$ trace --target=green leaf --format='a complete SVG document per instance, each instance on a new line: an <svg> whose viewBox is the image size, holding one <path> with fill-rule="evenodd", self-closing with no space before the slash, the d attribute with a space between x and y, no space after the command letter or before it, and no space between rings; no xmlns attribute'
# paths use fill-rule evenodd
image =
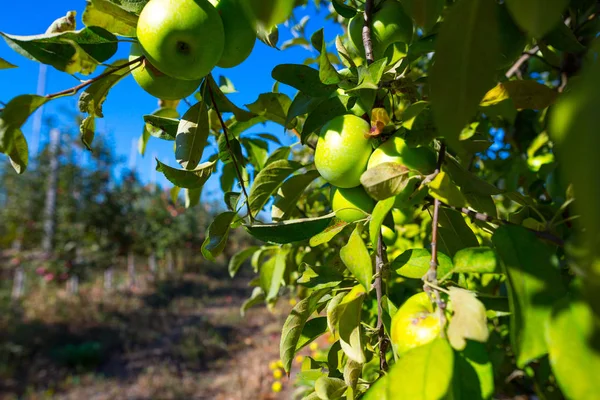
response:
<svg viewBox="0 0 600 400"><path fill-rule="evenodd" d="M450 343L456 350L463 350L467 344L467 339L485 343L488 339L489 335L485 306L478 300L473 292L456 287L449 287L449 296L453 311L453 315L448 326L447 334Z"/></svg>
<svg viewBox="0 0 600 400"><path fill-rule="evenodd" d="M451 179L448 174L442 171L435 177L433 181L429 183L429 193L435 198L451 206L461 208L467 205L466 199L456 184Z"/></svg>
<svg viewBox="0 0 600 400"><path fill-rule="evenodd" d="M480 100L493 83L495 73L499 60L499 35L497 27L495 4L494 0L459 0L450 9L444 20L437 38L435 58L429 79L433 112L438 130L451 143L457 143L459 134L475 114Z"/></svg>
<svg viewBox="0 0 600 400"><path fill-rule="evenodd" d="M346 389L346 385L344 380L337 378L333 378L322 376L315 383L315 391L319 399L324 400L337 400L341 398L344 393Z"/></svg>
<svg viewBox="0 0 600 400"><path fill-rule="evenodd" d="M532 36L538 38L542 37L558 24L562 17L562 13L569 3L569 0L505 0L508 8L517 24Z"/></svg>
<svg viewBox="0 0 600 400"><path fill-rule="evenodd" d="M297 203L307 187L321 175L315 170L311 170L306 173L292 176L284 182L278 191L272 207L272 217L274 221L284 220L292 214L296 209Z"/></svg>
<svg viewBox="0 0 600 400"><path fill-rule="evenodd" d="M139 11L126 7L127 1L119 2L108 0L87 0L86 7L82 16L83 23L88 26L98 26L120 36L135 37L138 17ZM148 1L144 0L136 2L142 6Z"/></svg>
<svg viewBox="0 0 600 400"><path fill-rule="evenodd" d="M50 100L48 98L36 95L21 95L14 98L7 103L0 115L0 152L7 154L12 152L20 132L22 126L33 112Z"/></svg>
<svg viewBox="0 0 600 400"><path fill-rule="evenodd" d="M300 337L297 344L296 351L297 352L306 346L322 335L327 332L327 317L317 317L307 321L303 329Z"/></svg>
<svg viewBox="0 0 600 400"><path fill-rule="evenodd" d="M204 149L207 143L209 133L208 110L205 102L201 101L192 106L183 116L179 123L176 138L176 144L175 155L178 162L185 170L192 170L197 167L202 157Z"/></svg>
<svg viewBox="0 0 600 400"><path fill-rule="evenodd" d="M332 4L336 12L341 16L347 19L351 19L352 18L356 15L357 11L356 9L348 5L344 4L344 0L332 0Z"/></svg>
<svg viewBox="0 0 600 400"><path fill-rule="evenodd" d="M314 33L311 38L311 42L315 48L320 54L318 58L319 70L319 77L320 81L327 85L335 85L339 83L341 79L338 73L331 63L327 49L327 45L324 39L324 31L322 27Z"/></svg>
<svg viewBox="0 0 600 400"><path fill-rule="evenodd" d="M257 37L260 41L273 48L277 48L277 45L279 41L279 34L278 27L275 25L269 28L262 24L258 24L257 29Z"/></svg>
<svg viewBox="0 0 600 400"><path fill-rule="evenodd" d="M146 115L143 117L148 129L149 134L160 139L165 140L172 141L176 139L177 131L179 124L179 119L175 118L165 117L153 114L149 115ZM152 129L148 128L152 127Z"/></svg>
<svg viewBox="0 0 600 400"><path fill-rule="evenodd" d="M345 292L341 292L332 297L327 306L326 312L327 322L328 327L332 335L336 335L337 329L339 322L340 312L342 309L338 309L338 307L344 299L347 293Z"/></svg>
<svg viewBox="0 0 600 400"><path fill-rule="evenodd" d="M232 112L236 120L239 123L249 122L256 117L256 114L243 109L237 106L232 102L229 99L221 90L211 75L207 76L207 82L202 85L209 84L217 107L221 113ZM239 135L234 133L233 126L230 126L230 134L235 137ZM212 104L212 98L208 95L206 101L211 100L211 106Z"/></svg>
<svg viewBox="0 0 600 400"><path fill-rule="evenodd" d="M368 390L365 395L362 399L365 400L388 400L388 391L389 379L387 375L384 375L375 382Z"/></svg>
<svg viewBox="0 0 600 400"><path fill-rule="evenodd" d="M27 142L21 130L17 129L13 138L13 143L11 151L7 153L11 164L15 171L19 174L24 173L28 165L28 159L29 155L28 146Z"/></svg>
<svg viewBox="0 0 600 400"><path fill-rule="evenodd" d="M201 195L202 187L194 189L186 189L185 192L185 204L186 210L195 206L199 203Z"/></svg>
<svg viewBox="0 0 600 400"><path fill-rule="evenodd" d="M118 40L113 34L98 26L92 26L79 31L70 31L58 33L28 36L19 36L0 33L9 46L15 51L26 57L39 62L50 65L61 71L72 73L80 72L86 74L92 73L97 64L106 61L116 53L118 45Z"/></svg>
<svg viewBox="0 0 600 400"><path fill-rule="evenodd" d="M286 249L280 249L276 254L276 256L263 263L260 268L260 278L261 286L267 295L265 300L269 301L275 299L279 293L279 289L281 286L285 271L287 258L289 251Z"/></svg>
<svg viewBox="0 0 600 400"><path fill-rule="evenodd" d="M571 53L580 53L586 51L586 47L581 44L571 29L563 22L559 22L552 31L549 32L544 38L544 43L560 51Z"/></svg>
<svg viewBox="0 0 600 400"><path fill-rule="evenodd" d="M86 148L91 151L91 147L93 140L95 136L95 116L90 115L83 119L80 125L80 137L82 142ZM143 156L145 149L147 140L145 136L145 131L141 138L138 145L140 149L140 152Z"/></svg>
<svg viewBox="0 0 600 400"><path fill-rule="evenodd" d="M265 298L264 292L263 292L262 288L258 287L255 287L252 293L250 298L245 301L242 305L240 309L241 316L244 317L247 310L255 305L259 304L264 302Z"/></svg>
<svg viewBox="0 0 600 400"><path fill-rule="evenodd" d="M247 259L253 255L259 248L258 246L251 246L236 253L229 261L228 265L228 269L229 273L232 278L236 275L239 269Z"/></svg>
<svg viewBox="0 0 600 400"><path fill-rule="evenodd" d="M266 161L264 165L268 165L276 161L281 160L286 160L288 159L290 154L291 154L291 148L287 146L283 146L278 148L273 151L271 155L270 154Z"/></svg>
<svg viewBox="0 0 600 400"><path fill-rule="evenodd" d="M454 256L454 265L453 272L460 273L485 273L496 274L502 272L496 251L488 247L474 247L459 250Z"/></svg>
<svg viewBox="0 0 600 400"><path fill-rule="evenodd" d="M367 193L376 200L383 200L397 195L401 193L407 185L409 176L409 169L401 164L392 162L385 162L367 170L362 175L360 180Z"/></svg>
<svg viewBox="0 0 600 400"><path fill-rule="evenodd" d="M284 324L282 330L280 345L280 357L285 371L289 374L291 370L292 363L296 352L297 345L305 325L308 319L316 309L318 302L330 289L317 290L313 292L304 299L297 303L291 311Z"/></svg>
<svg viewBox="0 0 600 400"><path fill-rule="evenodd" d="M551 318L546 326L546 337L549 353L550 363L559 385L566 397L572 399L592 399L597 396L597 373L600 369L600 352L597 346L597 335L600 330L600 322L589 305L580 300L570 301L566 298L556 304Z"/></svg>
<svg viewBox="0 0 600 400"><path fill-rule="evenodd" d="M400 276L413 279L421 279L430 268L431 254L427 249L418 248L405 251L392 261L391 268ZM453 267L452 260L446 255L444 253L438 252L438 267L437 274L438 278L442 278L452 271Z"/></svg>
<svg viewBox="0 0 600 400"><path fill-rule="evenodd" d="M326 229L312 237L309 242L310 247L315 247L325 243L327 243L331 240L345 228L348 224L347 222L334 218Z"/></svg>
<svg viewBox="0 0 600 400"><path fill-rule="evenodd" d="M340 256L344 264L352 274L364 288L367 292L370 291L373 272L373 267L370 255L361 236L361 226L357 225L350 237L347 244L340 249Z"/></svg>
<svg viewBox="0 0 600 400"><path fill-rule="evenodd" d="M216 216L212 223L209 225L206 236L201 248L202 253L205 258L211 261L215 261L215 258L222 253L226 245L232 221L236 216L236 212L227 211Z"/></svg>
<svg viewBox="0 0 600 400"><path fill-rule="evenodd" d="M17 66L1 58L0 59L0 70L6 69L17 68Z"/></svg>
<svg viewBox="0 0 600 400"><path fill-rule="evenodd" d="M510 98L516 109L528 109L541 110L546 108L553 104L559 93L547 86L533 80L515 80L501 83L486 93L480 104L483 107L495 105Z"/></svg>
<svg viewBox="0 0 600 400"><path fill-rule="evenodd" d="M439 213L438 244L440 250L452 257L461 249L469 247L477 247L479 243L476 236L466 222L461 213L452 209L440 207Z"/></svg>
<svg viewBox="0 0 600 400"><path fill-rule="evenodd" d="M444 0L400 0L407 12L411 15L417 26L423 28L424 33L428 33L435 24L440 16L444 7Z"/></svg>
<svg viewBox="0 0 600 400"><path fill-rule="evenodd" d="M173 168L161 162L157 159L157 165L156 170L162 172L164 175L170 182L179 187L189 189L201 189L203 186L215 170L216 161L203 163L193 170L181 170Z"/></svg>
<svg viewBox="0 0 600 400"><path fill-rule="evenodd" d="M391 197L389 198L378 202L375 207L371 215L371 219L369 223L369 230L370 240L374 248L376 247L379 239L381 228L386 217L394 206L395 198Z"/></svg>
<svg viewBox="0 0 600 400"><path fill-rule="evenodd" d="M286 126L286 120L288 111L291 104L291 99L286 95L282 93L264 93L259 95L258 99L254 103L246 105L248 109L252 112L269 120L279 124L285 127L289 126L289 124Z"/></svg>
<svg viewBox="0 0 600 400"><path fill-rule="evenodd" d="M311 134L317 131L328 122L338 116L346 114L349 96L334 96L319 103L317 107L308 114L302 130L301 139L302 143L304 144Z"/></svg>
<svg viewBox="0 0 600 400"><path fill-rule="evenodd" d="M468 341L465 349L459 352L455 352L455 361L453 379L452 383L453 399L459 399L478 400L491 399L494 394L494 373L492 363L484 345L477 342Z"/></svg>
<svg viewBox="0 0 600 400"><path fill-rule="evenodd" d="M275 194L277 190L283 183L285 179L302 166L301 164L295 161L281 160L272 163L265 167L256 177L249 194L249 200L251 209L253 214L260 212L271 196Z"/></svg>
<svg viewBox="0 0 600 400"><path fill-rule="evenodd" d="M288 110L288 113L286 119L286 126L297 117L308 113L316 110L318 106L326 100L326 98L315 98L305 94L301 92L297 92Z"/></svg>
<svg viewBox="0 0 600 400"><path fill-rule="evenodd" d="M305 65L289 64L280 64L273 69L272 74L273 79L290 86L312 97L327 97L336 90L336 85L327 85L321 82L319 78L319 71Z"/></svg>
<svg viewBox="0 0 600 400"><path fill-rule="evenodd" d="M403 355L390 370L388 376L388 388L387 395L389 399L434 400L443 399L449 390L453 375L454 361L454 354L452 349L445 339L437 339L427 344L414 348Z"/></svg>
<svg viewBox="0 0 600 400"><path fill-rule="evenodd" d="M363 365L352 360L348 360L345 365L343 374L346 385L354 391L356 388L358 381L362 374Z"/></svg>
<svg viewBox="0 0 600 400"><path fill-rule="evenodd" d="M263 169L266 163L268 156L268 143L260 139L243 137L245 138L241 138L241 142L246 149L251 163L255 168L256 171L258 172Z"/></svg>
<svg viewBox="0 0 600 400"><path fill-rule="evenodd" d="M361 314L363 302L366 295L363 288L359 286L359 290L354 289L346 295L340 304L337 308L338 321L337 322L341 348L348 358L361 364L366 362L366 357L364 351L364 345L361 330Z"/></svg>
<svg viewBox="0 0 600 400"><path fill-rule="evenodd" d="M252 236L264 242L268 242L282 244L297 242L307 240L318 233L323 231L335 217L335 213L331 213L320 217L284 221L272 224L262 224L246 225L245 228Z"/></svg>
<svg viewBox="0 0 600 400"><path fill-rule="evenodd" d="M507 278L511 316L511 344L517 359L517 367L522 368L531 361L547 353L547 347L542 327L547 323L554 303L565 295L565 289L562 284L560 274L555 266L556 259L552 250L538 239L535 234L521 227L515 226L502 226L496 230L492 238L494 244L502 261Z"/></svg>

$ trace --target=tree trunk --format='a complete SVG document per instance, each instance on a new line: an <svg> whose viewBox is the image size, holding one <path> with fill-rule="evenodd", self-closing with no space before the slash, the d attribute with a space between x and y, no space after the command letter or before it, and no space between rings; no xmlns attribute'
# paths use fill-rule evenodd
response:
<svg viewBox="0 0 600 400"><path fill-rule="evenodd" d="M104 272L104 290L109 293L112 289L113 285L113 267L108 267Z"/></svg>
<svg viewBox="0 0 600 400"><path fill-rule="evenodd" d="M168 275L172 275L174 271L174 259L173 252L171 251L167 251L166 256L166 267L167 273Z"/></svg>
<svg viewBox="0 0 600 400"><path fill-rule="evenodd" d="M78 294L79 290L79 278L77 275L73 275L69 277L67 288L68 286L68 292L71 296L72 295Z"/></svg>
<svg viewBox="0 0 600 400"><path fill-rule="evenodd" d="M56 129L52 129L50 132L49 155L50 159L50 163L48 179L46 190L43 229L44 227L44 233L42 241L42 249L46 255L50 255L53 248L55 229L56 203L59 164L58 159L58 152L60 140L60 132Z"/></svg>
<svg viewBox="0 0 600 400"><path fill-rule="evenodd" d="M129 287L131 288L135 287L136 283L135 259L135 256L132 250L128 254L127 263L127 267L129 279Z"/></svg>
<svg viewBox="0 0 600 400"><path fill-rule="evenodd" d="M14 272L14 279L12 293L12 299L15 300L20 298L24 295L25 277L24 269L21 267L17 267Z"/></svg>
<svg viewBox="0 0 600 400"><path fill-rule="evenodd" d="M153 276L157 274L157 265L156 254L153 252L149 255L148 260L149 269Z"/></svg>

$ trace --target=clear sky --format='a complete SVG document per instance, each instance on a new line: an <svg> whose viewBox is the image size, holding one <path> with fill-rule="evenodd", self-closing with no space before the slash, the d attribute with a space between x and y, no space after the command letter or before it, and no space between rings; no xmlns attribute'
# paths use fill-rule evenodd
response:
<svg viewBox="0 0 600 400"><path fill-rule="evenodd" d="M138 87L130 75L112 89L103 107L105 118L97 120L97 134L102 131L114 145L117 154L129 158L133 140L137 141L142 131L144 114L149 114L157 108L157 100ZM297 46L280 52L257 41L253 53L243 64L231 69L214 69L215 79L224 74L232 81L238 92L229 96L239 106L254 102L260 93L270 92L275 81L270 77L273 67L282 63L302 63L306 58L315 56L315 52ZM81 16L85 5L85 0L22 0L4 2L0 19L0 32L19 35L42 34L55 19L65 15L70 10L77 10L77 30L82 28ZM0 71L0 101L6 102L20 94L36 94L39 63L26 59L13 51L0 39L0 57L18 66L19 68ZM172 143L150 138L144 159L138 155L136 169L144 181L152 179L155 165L153 155L172 166L177 166L173 153ZM324 26L326 39L330 42L341 32L340 27L325 19L328 10L317 11L312 5L305 9L300 8L295 12L298 19L305 15L311 16L306 28L309 37L315 31ZM46 94L71 87L78 83L72 76L48 67ZM64 109L75 113L78 95L50 102L44 109L44 116L60 114ZM249 133L269 132L276 134L287 144L295 142L296 138L284 133L281 126L273 124L253 128ZM203 195L215 194L219 179L212 177ZM129 43L122 43L114 59L127 58L129 50ZM31 146L32 138L32 117L22 129ZM280 26L280 44L292 37L288 27ZM159 173L156 181L164 187L171 187ZM282 85L279 90L293 97L294 91ZM48 136L48 129L42 129L41 136L42 146ZM71 123L68 117L61 117L65 124ZM8 162L5 157L0 156L0 162ZM179 111L184 112L186 107L183 103Z"/></svg>

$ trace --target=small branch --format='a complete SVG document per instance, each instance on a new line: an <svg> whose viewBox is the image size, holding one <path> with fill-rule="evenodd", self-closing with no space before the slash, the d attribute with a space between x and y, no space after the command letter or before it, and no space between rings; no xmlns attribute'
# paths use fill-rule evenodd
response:
<svg viewBox="0 0 600 400"><path fill-rule="evenodd" d="M374 61L373 48L371 34L372 16L374 5L374 0L366 0L365 5L364 20L364 24L362 32L362 36L365 53L366 60L368 65L372 64Z"/></svg>
<svg viewBox="0 0 600 400"><path fill-rule="evenodd" d="M505 74L506 78L510 78L514 75L518 73L522 65L538 51L539 51L539 46L536 46L527 52L525 52Z"/></svg>
<svg viewBox="0 0 600 400"><path fill-rule="evenodd" d="M142 63L144 59L144 55L128 62L105 72L91 79L84 81L80 84L69 89L46 95L45 98L51 99L62 96L76 94L80 90L91 84L104 78L120 70L131 66L136 63Z"/></svg>
<svg viewBox="0 0 600 400"><path fill-rule="evenodd" d="M254 218L252 214L249 198L245 185L241 171L236 158L233 152L228 135L228 131L227 126L223 119L222 115L218 108L217 104L214 97L213 90L210 83L212 77L210 74L206 81L212 103L214 108L222 127L225 136L226 144L228 151L232 159L236 172L239 181L243 192L246 199L246 203L249 217L251 222L253 222Z"/></svg>
<svg viewBox="0 0 600 400"><path fill-rule="evenodd" d="M436 303L441 327L440 333L443 338L445 335L444 328L446 324L445 309L445 304L441 298L440 291L436 288L438 283L437 277L438 261L437 253L438 253L437 243L439 219L439 210L441 203L437 198L434 201L434 208L432 220L431 258L430 262L430 266L427 272L423 278L424 284L423 289L429 296L432 301ZM439 152L435 174L439 174L441 170L445 157L446 147L442 142Z"/></svg>
<svg viewBox="0 0 600 400"><path fill-rule="evenodd" d="M378 316L377 321L377 327L379 342L380 370L387 371L388 367L386 358L386 354L388 345L388 338L386 337L383 322L383 309L382 305L383 289L383 271L386 261L385 259L386 255L386 248L383 239L382 231L380 230L378 239L375 266L375 279L374 286L376 291Z"/></svg>

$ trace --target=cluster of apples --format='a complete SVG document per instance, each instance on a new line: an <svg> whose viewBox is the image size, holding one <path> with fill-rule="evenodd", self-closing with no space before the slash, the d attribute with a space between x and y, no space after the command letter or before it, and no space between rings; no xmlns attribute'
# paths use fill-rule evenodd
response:
<svg viewBox="0 0 600 400"><path fill-rule="evenodd" d="M150 0L140 14L137 27L137 37L139 44L132 45L130 61L144 55L143 65L132 65L132 74L137 83L150 94L164 100L177 100L191 95L199 86L202 80L214 67L231 68L243 62L252 52L256 39L256 27L258 23L268 27L281 23L289 17L293 9L294 0Z"/></svg>

